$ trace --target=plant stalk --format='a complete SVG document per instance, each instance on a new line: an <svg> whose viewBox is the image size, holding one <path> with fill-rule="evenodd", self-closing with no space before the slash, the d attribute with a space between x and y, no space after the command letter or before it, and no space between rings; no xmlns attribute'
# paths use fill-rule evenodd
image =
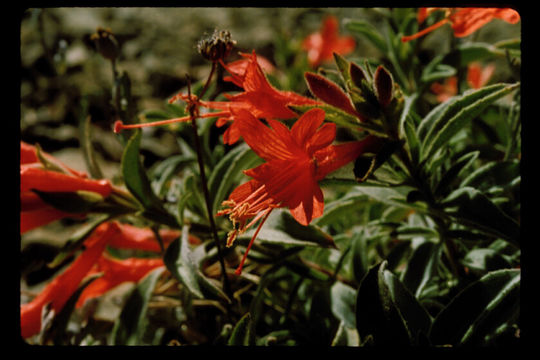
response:
<svg viewBox="0 0 540 360"><path fill-rule="evenodd" d="M210 199L208 187L203 158L202 148L198 134L198 130L196 120L195 107L189 106L188 108L192 126L196 151L197 151L197 157L202 185L207 211L208 217L213 234L213 236L217 249L218 257L223 278L223 285L225 293L232 299L232 295L224 261L223 253L217 232L217 230L212 211L212 207ZM210 73L202 90L198 97L199 99L203 97L208 88L217 64L216 62L212 62L212 67ZM188 75L188 99L191 99L191 90L190 81Z"/></svg>

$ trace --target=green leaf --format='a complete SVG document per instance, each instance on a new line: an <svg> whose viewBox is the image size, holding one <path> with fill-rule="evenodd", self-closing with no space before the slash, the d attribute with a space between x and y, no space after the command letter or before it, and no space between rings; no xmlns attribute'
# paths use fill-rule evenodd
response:
<svg viewBox="0 0 540 360"><path fill-rule="evenodd" d="M410 292L417 298L421 298L422 291L433 277L436 275L438 265L441 252L441 245L429 241L425 241L416 247L411 257L407 263L407 266L403 274L402 279L403 283Z"/></svg>
<svg viewBox="0 0 540 360"><path fill-rule="evenodd" d="M126 186L129 190L143 206L145 208L149 209L155 207L159 207L161 203L153 192L148 178L141 162L139 152L142 133L138 128L128 142L124 150L121 162L122 173Z"/></svg>
<svg viewBox="0 0 540 360"><path fill-rule="evenodd" d="M164 264L174 277L178 280L197 298L205 298L208 292L230 302L225 293L220 289L219 285L214 283L203 275L199 268L197 260L194 253L189 246L189 226L184 225L182 229L182 236L171 243L166 250L164 257Z"/></svg>
<svg viewBox="0 0 540 360"><path fill-rule="evenodd" d="M105 222L110 220L112 216L106 215L101 215L81 226L73 233L62 247L59 252L57 256L48 264L48 267L53 268L57 266L63 262L67 257L71 255L81 247L83 243L98 226Z"/></svg>
<svg viewBox="0 0 540 360"><path fill-rule="evenodd" d="M332 313L350 329L356 329L355 314L356 293L355 289L341 282L336 281L330 290L331 306Z"/></svg>
<svg viewBox="0 0 540 360"><path fill-rule="evenodd" d="M468 252L462 260L462 264L474 273L484 275L488 272L512 267L511 266L510 262L506 259L494 249L486 248L479 249L474 249Z"/></svg>
<svg viewBox="0 0 540 360"><path fill-rule="evenodd" d="M479 115L490 105L495 101L519 87L519 83L514 85L502 84L497 84L485 87L481 89L466 92L455 101L452 102L438 118L434 121L425 137L422 149L422 155L423 159L430 159L434 154L438 150L465 126L471 122L475 117Z"/></svg>
<svg viewBox="0 0 540 360"><path fill-rule="evenodd" d="M369 268L369 262L367 240L367 235L363 232L359 232L354 235L352 239L352 246L351 250L352 254L352 260L351 258L353 273L355 278L358 282L364 277L367 272Z"/></svg>
<svg viewBox="0 0 540 360"><path fill-rule="evenodd" d="M242 143L227 153L218 163L212 171L209 177L208 182L209 193L211 194L213 207L212 213L214 213L219 209L221 202L227 198L227 194L232 191L233 187L239 179L241 179L243 175L242 171L251 167L259 161L259 157L253 152L247 144Z"/></svg>
<svg viewBox="0 0 540 360"><path fill-rule="evenodd" d="M99 204L103 202L104 198L98 193L87 191L65 192L45 192L33 189L32 191L38 195L41 200L57 209L68 213L81 214L87 213L93 210Z"/></svg>
<svg viewBox="0 0 540 360"><path fill-rule="evenodd" d="M270 215L257 236L257 240L262 243L266 243L280 245L307 246L319 246L327 248L335 248L335 244L333 238L328 234L321 230L318 226L314 225L303 226L296 221L288 211L275 209ZM252 229L238 236L238 240L250 240L256 229Z"/></svg>
<svg viewBox="0 0 540 360"><path fill-rule="evenodd" d="M472 42L466 42L458 45L455 50L446 55L444 59L444 63L453 63L460 67L466 67L469 63L477 61L485 61L486 59L499 58L503 58L505 55L505 50L501 47L486 43Z"/></svg>
<svg viewBox="0 0 540 360"><path fill-rule="evenodd" d="M437 56L423 69L420 80L424 83L428 84L435 81L453 76L456 74L456 70L454 67L441 63L443 56Z"/></svg>
<svg viewBox="0 0 540 360"><path fill-rule="evenodd" d="M88 170L92 177L92 178L99 179L103 178L103 174L96 159L95 153L92 145L91 122L91 118L88 112L88 101L84 96L81 101L83 109L79 122L79 135L81 147L86 164Z"/></svg>
<svg viewBox="0 0 540 360"><path fill-rule="evenodd" d="M184 167L192 163L196 162L196 159L190 156L180 155L174 155L176 156L171 156L161 162L153 169L151 173L152 181L152 187L157 195L164 195L165 186L174 175Z"/></svg>
<svg viewBox="0 0 540 360"><path fill-rule="evenodd" d="M407 201L407 194L413 189L407 186L385 187L386 186L369 185L365 183L352 190L351 195L355 193L359 195L361 194L366 195L373 199L392 206L410 208L424 213L425 209L422 205L416 203L411 203Z"/></svg>
<svg viewBox="0 0 540 360"><path fill-rule="evenodd" d="M152 271L145 276L133 290L128 297L126 302L115 324L111 336L113 345L142 345L143 336L147 319L146 315L149 302L158 279L165 269L161 267Z"/></svg>
<svg viewBox="0 0 540 360"><path fill-rule="evenodd" d="M519 238L520 226L516 221L507 215L485 195L476 189L469 187L462 187L450 194L441 204L447 208L456 207L458 209L447 209L447 212L451 215L470 224L474 224L480 227L481 230L486 230L516 244L519 242Z"/></svg>
<svg viewBox="0 0 540 360"><path fill-rule="evenodd" d="M254 338L254 334L252 330L252 321L251 314L248 312L238 321L232 332L227 345L234 346L246 346L255 345Z"/></svg>
<svg viewBox="0 0 540 360"><path fill-rule="evenodd" d="M339 71L344 84L345 84L347 89L350 89L351 83L350 65L350 62L348 61L342 56L336 53L333 53L334 60L337 67Z"/></svg>
<svg viewBox="0 0 540 360"><path fill-rule="evenodd" d="M521 271L517 269L507 269L492 272L487 274L467 287L456 296L452 300L435 318L430 333L430 339L434 345L466 345L481 346L488 345L489 340L497 336L501 327L515 324L519 316L520 300L520 279Z"/></svg>
<svg viewBox="0 0 540 360"><path fill-rule="evenodd" d="M384 270L383 274L385 283L388 288L393 303L406 329L411 343L414 344L419 344L423 336L426 336L429 332L432 322L431 318L427 312L401 282L397 277L388 270Z"/></svg>
<svg viewBox="0 0 540 360"><path fill-rule="evenodd" d="M362 343L369 337L371 337L375 346L382 346L386 345L399 346L405 346L410 345L410 339L406 328L400 317L400 316L393 303L389 289L385 282L384 273L387 262L384 262L371 268L363 279L360 285L357 293L356 308L356 327Z"/></svg>
<svg viewBox="0 0 540 360"><path fill-rule="evenodd" d="M331 346L354 346L356 347L360 345L359 340L358 334L355 328L352 329L345 325L346 324L342 321L339 325L338 329L332 341Z"/></svg>
<svg viewBox="0 0 540 360"><path fill-rule="evenodd" d="M441 181L437 185L434 191L435 196L447 194L449 187L453 181L461 175L467 168L471 166L473 162L477 159L480 153L479 151L473 151L462 156L454 162L450 168L441 176ZM461 186L465 186L462 183Z"/></svg>
<svg viewBox="0 0 540 360"><path fill-rule="evenodd" d="M489 162L477 169L464 179L460 186L467 187L473 187L483 191L486 191L495 186L504 186L512 182L516 178L520 176L520 162L516 160L501 161Z"/></svg>
<svg viewBox="0 0 540 360"><path fill-rule="evenodd" d="M346 29L354 33L356 33L365 37L382 52L386 54L387 52L387 47L386 42L377 29L372 25L365 21L356 19L344 19L344 25Z"/></svg>
<svg viewBox="0 0 540 360"><path fill-rule="evenodd" d="M154 193L149 180L143 167L140 157L139 150L142 133L138 128L126 145L122 158L121 164L122 174L127 188L141 204L144 209L143 215L152 220L166 224L170 226L177 227L176 219L164 209L161 201Z"/></svg>

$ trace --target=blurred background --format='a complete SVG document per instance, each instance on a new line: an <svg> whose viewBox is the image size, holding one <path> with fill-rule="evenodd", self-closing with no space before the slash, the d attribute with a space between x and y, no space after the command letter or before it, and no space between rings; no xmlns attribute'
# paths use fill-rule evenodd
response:
<svg viewBox="0 0 540 360"><path fill-rule="evenodd" d="M210 64L197 53L196 44L204 35L211 35L214 29L228 29L238 44L229 60L233 60L238 51L249 52L255 50L277 65L274 55L277 47L287 39L290 50L298 47L305 36L319 29L323 16L330 13L340 17L371 16L361 9L253 8L49 8L26 10L21 25L21 117L20 121L21 139L32 144L38 142L48 152L62 151L58 155L76 167L85 163L69 160L67 156L79 156L69 150L79 147L77 126L82 106L87 106L94 129L95 145L105 162L119 162L122 150L112 131L111 105L112 71L110 63L98 54L90 38L98 27L109 29L118 41L121 53L117 62L118 72L127 72L131 81L131 91L138 111L163 108L169 98L186 85L186 73L196 80L207 76ZM142 147L156 157L165 157L177 149L170 144L175 140L167 137L153 140L146 136ZM115 169L105 170L107 175Z"/></svg>

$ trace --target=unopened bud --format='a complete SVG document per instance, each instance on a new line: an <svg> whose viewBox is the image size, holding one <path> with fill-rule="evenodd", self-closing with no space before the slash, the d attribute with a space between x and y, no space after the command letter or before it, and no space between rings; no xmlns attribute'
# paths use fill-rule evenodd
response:
<svg viewBox="0 0 540 360"><path fill-rule="evenodd" d="M105 58L109 60L114 60L118 57L119 53L119 48L118 43L116 39L112 33L110 29L104 29L99 27L95 33L91 35L90 39L96 44L97 51Z"/></svg>
<svg viewBox="0 0 540 360"><path fill-rule="evenodd" d="M230 32L226 30L215 30L212 36L200 40L197 46L199 52L204 58L208 60L213 61L223 60L230 52L237 42L233 40L232 41Z"/></svg>
<svg viewBox="0 0 540 360"><path fill-rule="evenodd" d="M375 71L374 80L374 87L378 101L384 107L388 105L391 101L393 97L393 91L394 85L393 80L391 75L383 66L379 66Z"/></svg>

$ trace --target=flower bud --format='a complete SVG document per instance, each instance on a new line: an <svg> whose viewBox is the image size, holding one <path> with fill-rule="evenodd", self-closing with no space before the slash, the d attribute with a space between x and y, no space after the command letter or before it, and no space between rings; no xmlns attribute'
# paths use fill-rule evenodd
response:
<svg viewBox="0 0 540 360"><path fill-rule="evenodd" d="M218 31L216 28L212 36L203 39L199 41L197 45L198 51L204 58L208 60L213 61L223 60L230 52L236 43L236 41L232 40L230 32L226 30L222 30Z"/></svg>
<svg viewBox="0 0 540 360"><path fill-rule="evenodd" d="M374 83L374 87L379 104L385 107L389 105L393 97L393 80L391 74L382 66L380 66L376 69L373 81Z"/></svg>
<svg viewBox="0 0 540 360"><path fill-rule="evenodd" d="M118 57L119 53L119 49L117 40L112 33L110 29L105 29L98 27L96 33L91 35L90 39L96 44L97 51L105 58L109 60L114 60Z"/></svg>

